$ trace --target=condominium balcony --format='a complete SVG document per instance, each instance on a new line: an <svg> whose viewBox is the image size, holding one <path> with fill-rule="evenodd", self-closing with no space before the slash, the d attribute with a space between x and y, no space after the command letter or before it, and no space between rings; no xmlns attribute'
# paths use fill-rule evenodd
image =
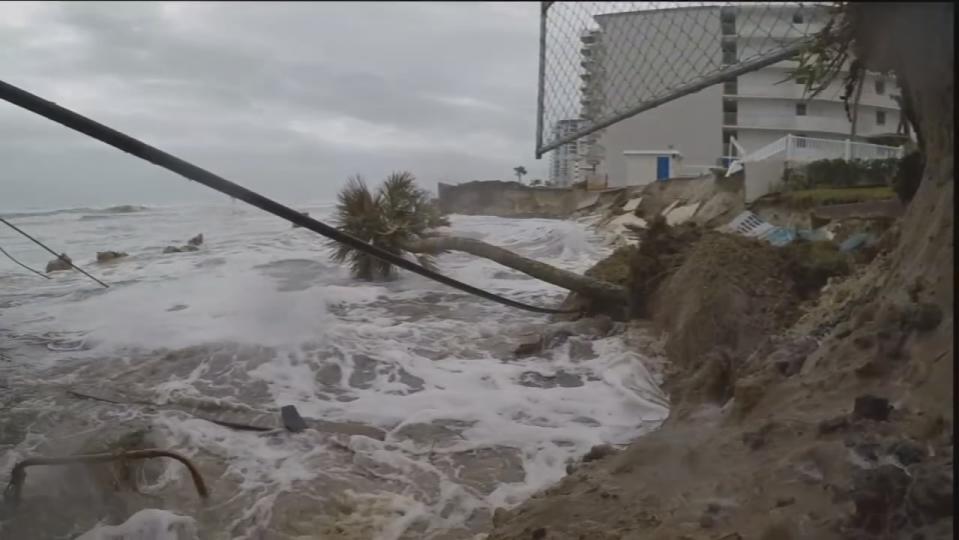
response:
<svg viewBox="0 0 959 540"><path fill-rule="evenodd" d="M765 114L753 114L740 112L733 117L728 117L724 113L724 127L740 129L766 129L802 132L848 133L852 124L847 119L841 116L799 116L783 114L779 115Z"/></svg>

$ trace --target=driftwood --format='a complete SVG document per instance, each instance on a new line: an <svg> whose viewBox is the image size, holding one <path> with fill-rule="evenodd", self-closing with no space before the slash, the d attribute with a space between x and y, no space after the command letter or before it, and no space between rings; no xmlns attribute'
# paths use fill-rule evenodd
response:
<svg viewBox="0 0 959 540"><path fill-rule="evenodd" d="M201 474L189 459L175 452L158 449L146 449L144 450L133 450L111 453L81 454L58 457L38 457L28 458L17 463L12 470L11 479L4 493L4 501L14 506L18 505L21 498L22 491L26 478L26 467L35 466L66 465L80 463L102 463L120 460L134 460L161 457L168 457L181 462L186 466L190 474L198 495L204 499L209 498L209 492Z"/></svg>
<svg viewBox="0 0 959 540"><path fill-rule="evenodd" d="M323 432L365 436L381 441L385 439L385 432L377 428L357 423L328 421L312 418L299 418L299 422L290 418L291 413L287 411L285 419L282 414L248 408L241 408L230 410L210 411L210 404L200 404L192 406L184 404L159 404L140 399L118 392L102 388L74 388L66 391L76 397L115 404L162 408L180 411L203 420L233 429L251 431L265 432L284 430L295 432L310 428Z"/></svg>

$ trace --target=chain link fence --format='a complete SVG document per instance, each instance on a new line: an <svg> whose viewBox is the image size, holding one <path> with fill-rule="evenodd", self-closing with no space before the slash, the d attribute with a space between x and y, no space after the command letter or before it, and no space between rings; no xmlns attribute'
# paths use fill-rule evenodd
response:
<svg viewBox="0 0 959 540"><path fill-rule="evenodd" d="M602 148L596 143L603 128L654 107L721 82L734 80L736 76L792 57L827 22L830 15L828 3L744 2L542 2L536 157L554 149L577 152L579 160L594 165L604 158ZM570 149L572 141L579 141L578 148Z"/></svg>

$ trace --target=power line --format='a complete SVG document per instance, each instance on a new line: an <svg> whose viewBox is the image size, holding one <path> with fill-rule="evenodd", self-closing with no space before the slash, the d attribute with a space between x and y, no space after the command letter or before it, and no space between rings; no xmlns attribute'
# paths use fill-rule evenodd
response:
<svg viewBox="0 0 959 540"><path fill-rule="evenodd" d="M542 314L572 313L576 310L560 310L530 305L495 294L429 270L400 256L369 244L353 236L296 211L275 201L136 139L3 81L0 81L0 98L142 159L254 206L302 227L425 277L463 291L508 306Z"/></svg>
<svg viewBox="0 0 959 540"><path fill-rule="evenodd" d="M107 284L88 273L74 264L69 259L62 256L47 246L24 231L0 216L0 221L35 243L54 255L60 260L64 262L74 269L88 277L104 287L109 288Z"/></svg>
<svg viewBox="0 0 959 540"><path fill-rule="evenodd" d="M51 279L51 277L42 272L30 267L23 263L19 261L11 255L5 250L0 246L0 251L12 261L22 267L46 279Z"/></svg>

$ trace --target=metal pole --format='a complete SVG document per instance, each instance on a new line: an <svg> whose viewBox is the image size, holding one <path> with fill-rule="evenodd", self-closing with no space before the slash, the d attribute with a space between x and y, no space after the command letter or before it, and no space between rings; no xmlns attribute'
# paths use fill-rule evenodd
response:
<svg viewBox="0 0 959 540"><path fill-rule="evenodd" d="M0 218L0 221L22 235L35 243L74 269L88 277L104 287L109 289L109 285L88 273L74 264L69 260L56 252L21 229L17 227L3 218ZM1 80L0 84L3 84Z"/></svg>
<svg viewBox="0 0 959 540"><path fill-rule="evenodd" d="M51 277L37 270L26 265L15 258L0 246L0 252L6 256L12 261L18 265L37 275L46 279L52 279Z"/></svg>
<svg viewBox="0 0 959 540"><path fill-rule="evenodd" d="M536 149L535 156L537 160L541 159L544 152L540 150L543 144L544 124L544 117L545 113L544 104L545 70L546 58L546 47L547 13L551 2L544 2L541 5L539 47L538 91L537 98L536 141Z"/></svg>
<svg viewBox="0 0 959 540"><path fill-rule="evenodd" d="M56 457L38 457L28 458L15 464L11 474L11 480L4 493L4 501L18 506L21 498L23 485L26 478L26 467L35 466L64 465L78 463L103 463L115 461L147 459L159 457L167 457L177 460L186 466L199 496L203 499L209 498L209 491L203 478L196 466L186 457L176 452L159 449L145 449L141 450L128 450L115 453L84 454Z"/></svg>
<svg viewBox="0 0 959 540"><path fill-rule="evenodd" d="M863 72L859 78L859 82L856 93L853 108L851 127L850 138L851 142L855 142L857 134L858 121L859 117L859 106L864 83L865 73ZM855 157L852 153L845 158L848 160ZM855 147L851 147L851 151L855 152Z"/></svg>
<svg viewBox="0 0 959 540"><path fill-rule="evenodd" d="M571 313L576 310L559 310L534 306L506 298L429 270L400 256L369 244L353 236L303 214L264 196L134 138L0 80L0 98L126 152L220 192L236 198L302 227L407 270L468 293L511 307L544 314Z"/></svg>

